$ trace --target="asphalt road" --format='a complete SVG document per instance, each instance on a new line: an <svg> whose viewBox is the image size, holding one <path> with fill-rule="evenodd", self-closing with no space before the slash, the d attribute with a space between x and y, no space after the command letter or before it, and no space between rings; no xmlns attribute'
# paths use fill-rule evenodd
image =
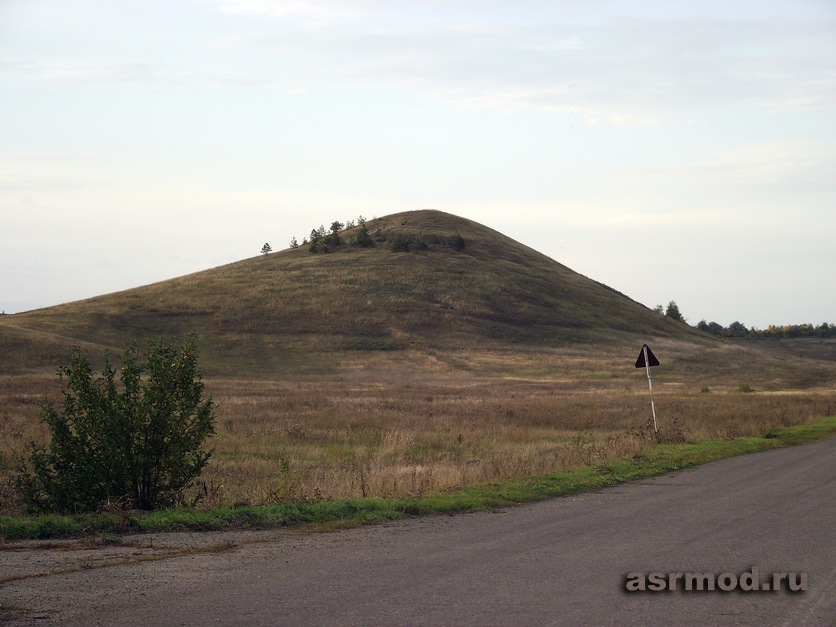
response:
<svg viewBox="0 0 836 627"><path fill-rule="evenodd" d="M0 586L0 606L19 608L12 624L229 625L352 625L747 624L836 625L836 437L822 442L736 458L595 493L516 508L469 515L433 517L334 533L298 536L279 531L234 537L235 547L227 551L183 554L158 560L96 568L97 551L91 551L85 568L71 572L15 580ZM771 572L806 573L807 591L684 591L681 579L677 591L625 592L627 573L744 573L757 567L760 582L771 582ZM32 569L52 558L43 552L29 551ZM13 552L0 552L0 568ZM216 543L228 536L200 536Z"/></svg>

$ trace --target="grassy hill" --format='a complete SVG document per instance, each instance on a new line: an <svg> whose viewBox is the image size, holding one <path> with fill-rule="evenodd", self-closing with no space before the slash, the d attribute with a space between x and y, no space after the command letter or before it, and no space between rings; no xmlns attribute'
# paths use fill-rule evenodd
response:
<svg viewBox="0 0 836 627"><path fill-rule="evenodd" d="M344 245L330 247L328 253L313 254L304 246L264 255L167 281L67 304L0 318L1 373L51 369L67 359L71 346L78 344L96 356L106 349L115 352L134 339L197 333L206 375L270 377L280 374L345 372L397 368L414 372L454 370L509 374L551 376L562 370L599 368L602 359L634 359L643 342L661 342L686 364L695 355L714 350L721 344L686 325L661 316L615 290L579 274L540 253L478 223L438 211L425 210L395 214L366 222L374 247L356 246L360 226L339 233ZM461 250L452 244L455 233L465 241Z"/></svg>

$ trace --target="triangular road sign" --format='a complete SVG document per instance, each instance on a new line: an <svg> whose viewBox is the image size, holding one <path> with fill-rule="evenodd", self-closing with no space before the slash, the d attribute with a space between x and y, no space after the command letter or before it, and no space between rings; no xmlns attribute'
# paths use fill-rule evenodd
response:
<svg viewBox="0 0 836 627"><path fill-rule="evenodd" d="M635 365L636 368L641 368L659 366L660 363L648 346L644 344ZM647 355L647 364L645 361L645 350Z"/></svg>

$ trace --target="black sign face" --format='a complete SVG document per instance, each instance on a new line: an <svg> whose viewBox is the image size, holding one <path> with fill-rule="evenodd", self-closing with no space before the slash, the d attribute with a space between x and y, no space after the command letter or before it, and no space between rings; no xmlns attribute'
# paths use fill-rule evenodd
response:
<svg viewBox="0 0 836 627"><path fill-rule="evenodd" d="M660 363L648 346L644 344L635 365L636 368L641 368L659 366ZM645 361L645 351L647 355L647 364Z"/></svg>

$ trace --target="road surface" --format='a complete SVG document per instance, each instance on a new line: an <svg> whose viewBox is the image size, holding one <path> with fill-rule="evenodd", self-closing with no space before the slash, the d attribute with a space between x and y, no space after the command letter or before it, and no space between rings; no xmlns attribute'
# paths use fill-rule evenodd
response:
<svg viewBox="0 0 836 627"><path fill-rule="evenodd" d="M281 530L246 534L182 534L133 538L134 545L66 550L24 548L0 551L0 576L42 574L0 584L1 615L12 625L418 625L747 624L836 625L836 437L822 442L735 458L590 494L477 514L431 517L332 533L301 536ZM675 591L626 592L625 584L643 574L696 573L713 574L718 584L755 568L761 583L771 583L773 571L806 576L806 591L790 592L785 579L780 591L684 591L681 578ZM183 549L190 543L210 550Z"/></svg>

